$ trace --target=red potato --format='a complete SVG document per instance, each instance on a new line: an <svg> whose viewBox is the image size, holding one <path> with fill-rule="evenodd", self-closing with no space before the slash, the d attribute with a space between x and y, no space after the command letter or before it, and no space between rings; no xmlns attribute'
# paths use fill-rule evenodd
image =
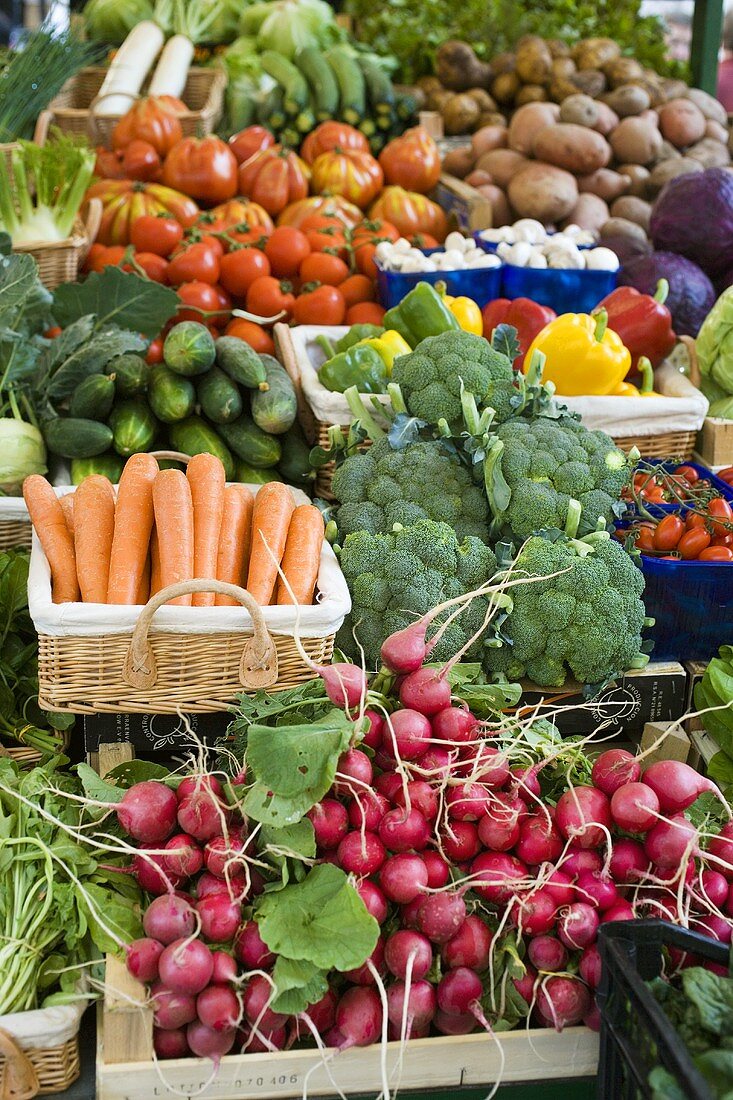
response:
<svg viewBox="0 0 733 1100"><path fill-rule="evenodd" d="M471 138L471 146L475 157L478 158L484 153L499 148L506 148L508 141L508 133L506 127L494 126L485 126L476 131Z"/></svg>
<svg viewBox="0 0 733 1100"><path fill-rule="evenodd" d="M701 110L692 102L686 99L674 99L662 106L659 112L659 126L663 137L679 149L685 148L702 139L705 133L706 120Z"/></svg>
<svg viewBox="0 0 733 1100"><path fill-rule="evenodd" d="M529 159L511 149L494 149L483 154L476 162L476 170L486 171L491 177L491 181L502 189L506 189L512 178L525 166L529 163Z"/></svg>
<svg viewBox="0 0 733 1100"><path fill-rule="evenodd" d="M473 169L475 161L475 154L470 144L459 148L450 150L443 159L442 166L443 170L448 174L456 177L462 179Z"/></svg>
<svg viewBox="0 0 733 1100"><path fill-rule="evenodd" d="M631 189L632 183L631 177L605 167L578 178L578 188L581 193L587 192L597 196L608 203L625 194Z"/></svg>
<svg viewBox="0 0 733 1100"><path fill-rule="evenodd" d="M536 135L543 129L558 122L560 115L560 108L557 104L536 102L523 105L513 114L508 133L508 144L509 148L524 155L531 154Z"/></svg>
<svg viewBox="0 0 733 1100"><path fill-rule="evenodd" d="M493 184L485 184L479 186L477 189L482 196L490 201L492 208L492 226L497 227L510 224L512 220L511 210L506 196L500 188Z"/></svg>
<svg viewBox="0 0 733 1100"><path fill-rule="evenodd" d="M517 174L511 181L508 188L509 201L515 212L521 217L534 218L544 223L555 223L568 216L578 200L578 190L575 178L565 170L550 165L538 163L530 163Z"/></svg>
<svg viewBox="0 0 733 1100"><path fill-rule="evenodd" d="M578 175L584 176L605 167L611 159L611 149L603 136L586 127L570 123L559 123L538 131L533 139L532 151L536 159L559 167Z"/></svg>
<svg viewBox="0 0 733 1100"><path fill-rule="evenodd" d="M607 203L601 198L594 194L588 193L579 194L577 202L566 218L560 224L562 229L568 225L575 224L588 231L598 233L609 217L609 209Z"/></svg>
<svg viewBox="0 0 733 1100"><path fill-rule="evenodd" d="M608 136L615 128L619 122L619 118L610 106L602 102L597 101L598 116L593 129L604 136Z"/></svg>

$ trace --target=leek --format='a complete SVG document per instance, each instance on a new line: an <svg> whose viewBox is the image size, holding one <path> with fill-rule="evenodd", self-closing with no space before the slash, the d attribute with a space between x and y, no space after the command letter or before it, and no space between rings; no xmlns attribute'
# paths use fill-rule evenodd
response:
<svg viewBox="0 0 733 1100"><path fill-rule="evenodd" d="M54 140L41 147L25 141L12 154L12 182L9 178L5 160L0 158L0 228L9 234L14 246L40 242L59 242L69 237L94 171L95 153L72 137L57 133Z"/></svg>

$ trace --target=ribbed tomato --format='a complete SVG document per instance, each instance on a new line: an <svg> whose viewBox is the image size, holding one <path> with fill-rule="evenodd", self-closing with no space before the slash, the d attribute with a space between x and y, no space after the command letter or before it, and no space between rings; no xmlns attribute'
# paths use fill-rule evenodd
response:
<svg viewBox="0 0 733 1100"><path fill-rule="evenodd" d="M370 218L381 218L395 226L400 232L402 236L409 237L419 233L428 233L441 243L449 230L446 216L441 207L424 195L406 190L398 186L387 186L370 208L369 213Z"/></svg>
<svg viewBox="0 0 733 1100"><path fill-rule="evenodd" d="M237 194L237 164L235 156L226 143L213 134L203 138L185 138L176 145L167 156L163 168L163 183L210 206L232 199Z"/></svg>
<svg viewBox="0 0 733 1100"><path fill-rule="evenodd" d="M198 207L192 199L168 187L155 183L145 183L128 180L100 180L88 189L85 198L99 197L104 205L97 242L106 245L114 244L125 245L129 243L132 224L142 215L171 215L185 227L193 225L199 214Z"/></svg>
<svg viewBox="0 0 733 1100"><path fill-rule="evenodd" d="M242 164L257 152L270 147L275 144L275 137L267 128L257 125L248 127L229 138L229 144L236 158L238 164Z"/></svg>
<svg viewBox="0 0 733 1100"><path fill-rule="evenodd" d="M388 184L394 184L413 192L426 193L436 186L439 179L441 170L441 160L437 145L425 128L419 126L408 130L401 136L390 141L379 156L379 162L384 172L385 179Z"/></svg>
<svg viewBox="0 0 733 1100"><path fill-rule="evenodd" d="M181 124L178 116L167 102L162 101L159 97L152 96L139 99L120 120L113 129L112 142L114 149L124 149L134 140L144 141L151 145L161 157L165 157L170 151L183 137Z"/></svg>
<svg viewBox="0 0 733 1100"><path fill-rule="evenodd" d="M261 231L260 235L267 235L273 231L274 225L270 216L262 206L247 199L236 198L215 207L203 214L199 220L200 224L212 232L222 232L240 225L245 225L251 229L258 227Z"/></svg>
<svg viewBox="0 0 733 1100"><path fill-rule="evenodd" d="M300 152L302 157L311 166L322 153L329 152L338 147L343 150L355 150L370 153L370 148L368 140L362 132L347 124L333 120L329 120L322 123L309 133L303 141Z"/></svg>
<svg viewBox="0 0 733 1100"><path fill-rule="evenodd" d="M303 229L306 220L317 214L329 219L338 219L346 228L354 228L363 218L363 212L356 206L339 195L317 195L291 203L282 211L277 220L277 225L288 225Z"/></svg>
<svg viewBox="0 0 733 1100"><path fill-rule="evenodd" d="M383 187L384 175L379 163L370 153L357 150L342 149L336 146L332 151L321 154L314 163L312 169L312 184L315 191L321 193L338 194L362 208L366 208L377 196Z"/></svg>
<svg viewBox="0 0 733 1100"><path fill-rule="evenodd" d="M272 215L278 215L292 202L305 198L309 194L310 168L297 154L281 145L277 144L253 154L239 169L239 189L242 194L252 199Z"/></svg>

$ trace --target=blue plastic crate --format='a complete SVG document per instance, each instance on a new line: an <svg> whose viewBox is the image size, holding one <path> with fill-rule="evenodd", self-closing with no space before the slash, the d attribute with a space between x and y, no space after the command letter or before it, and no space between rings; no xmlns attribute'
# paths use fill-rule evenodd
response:
<svg viewBox="0 0 733 1100"><path fill-rule="evenodd" d="M397 306L407 294L421 282L426 282L432 285L442 282L446 283L447 294L455 297L466 296L472 299L482 308L489 302L501 296L502 268L479 268L448 271L406 273L386 271L377 262L377 286L380 303L387 309Z"/></svg>
<svg viewBox="0 0 733 1100"><path fill-rule="evenodd" d="M723 498L733 505L733 488L719 478L709 469L693 461L686 461L678 464L672 463L660 463L666 470L673 472L677 465L684 465L691 466L697 471L701 478L707 479ZM661 504L657 503L645 502L645 508L653 516L661 518L665 515L678 512L684 514L689 511L690 505L674 502ZM629 501L629 514L639 514L634 504Z"/></svg>
<svg viewBox="0 0 733 1100"><path fill-rule="evenodd" d="M502 270L503 296L511 300L524 297L551 308L557 313L590 313L599 302L616 288L617 272L579 269L541 269L521 267L505 263Z"/></svg>

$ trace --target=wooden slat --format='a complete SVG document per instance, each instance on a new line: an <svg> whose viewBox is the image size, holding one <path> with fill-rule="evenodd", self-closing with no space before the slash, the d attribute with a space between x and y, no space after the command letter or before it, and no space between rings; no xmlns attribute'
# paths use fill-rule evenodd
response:
<svg viewBox="0 0 733 1100"><path fill-rule="evenodd" d="M278 323L274 326L273 335L277 357L289 376L295 390L299 422L308 441L313 445L316 441L318 431L316 418L305 397L303 392L300 369L293 344L289 325L282 323Z"/></svg>

